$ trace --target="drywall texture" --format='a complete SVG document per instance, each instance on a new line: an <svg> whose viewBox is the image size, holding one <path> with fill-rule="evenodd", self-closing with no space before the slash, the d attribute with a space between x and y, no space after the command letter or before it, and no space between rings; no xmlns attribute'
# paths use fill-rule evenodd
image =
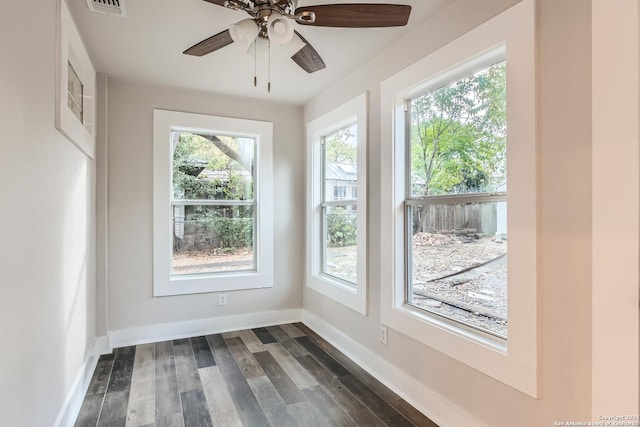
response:
<svg viewBox="0 0 640 427"><path fill-rule="evenodd" d="M304 151L301 107L270 103L254 100L118 81L108 81L108 223L109 249L108 253L109 325L110 331L160 324L287 309L301 308L304 253L302 239L291 236L303 236L304 188ZM218 306L218 295L204 294L152 298L153 206L152 166L153 148L153 108L274 122L274 198L275 284L273 288L232 292L228 293L228 304L223 307Z"/></svg>
<svg viewBox="0 0 640 427"><path fill-rule="evenodd" d="M54 128L56 1L40 1L3 3L0 15L0 163L0 195L5 202L0 210L0 334L3 350L0 359L0 426L52 426L95 339L95 271L93 235L94 231L94 164Z"/></svg>
<svg viewBox="0 0 640 427"><path fill-rule="evenodd" d="M580 0L539 0L536 5L537 23L538 126L540 187L539 194L539 228L540 356L540 400L531 398L394 330L388 332L388 347L378 343L380 316L380 284L377 273L380 263L389 261L380 258L380 163L380 82L511 5L517 1L457 1L448 6L430 21L324 92L305 107L305 121L311 120L364 91L369 91L369 202L368 209L369 293L369 317L364 317L307 288L304 295L304 309L316 315L408 374L412 378L477 419L479 424L493 427L522 426L536 427L550 425L557 420L590 420L591 382L591 316L590 272L591 254L591 73L591 2Z"/></svg>

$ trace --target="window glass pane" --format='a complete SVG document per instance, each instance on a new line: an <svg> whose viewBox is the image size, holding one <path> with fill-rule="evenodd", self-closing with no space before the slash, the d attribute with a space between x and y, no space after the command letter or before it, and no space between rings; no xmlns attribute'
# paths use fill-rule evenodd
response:
<svg viewBox="0 0 640 427"><path fill-rule="evenodd" d="M182 132L176 132L172 135L175 146L173 153L173 200L253 200L254 176L255 139L239 138L226 136L204 135Z"/></svg>
<svg viewBox="0 0 640 427"><path fill-rule="evenodd" d="M81 80L70 62L68 62L68 100L67 105L80 122L84 124L83 117L83 92L84 88Z"/></svg>
<svg viewBox="0 0 640 427"><path fill-rule="evenodd" d="M410 100L411 122L409 159L410 169L410 196L419 196L499 191L506 191L506 62L501 62L416 98Z"/></svg>
<svg viewBox="0 0 640 427"><path fill-rule="evenodd" d="M322 232L323 252L322 273L329 275L355 285L357 274L357 208L356 203L347 203L336 206L323 206L323 225ZM357 193L352 190L357 187L357 125L353 124L323 138L323 162L324 202L334 202L348 200L354 200Z"/></svg>
<svg viewBox="0 0 640 427"><path fill-rule="evenodd" d="M346 281L355 284L357 275L357 206L353 204L342 206L329 206L324 208L325 218L324 234L323 238L325 245L325 254L323 262L323 273L327 274Z"/></svg>
<svg viewBox="0 0 640 427"><path fill-rule="evenodd" d="M255 220L254 215L255 208L251 205L233 206L216 206L191 204L185 205L174 204L173 209L173 252L172 275L179 275L255 270L254 235Z"/></svg>
<svg viewBox="0 0 640 427"><path fill-rule="evenodd" d="M327 136L323 138L324 175L325 197L324 201L330 201L345 200L352 195L347 193L347 188L357 187L357 126L354 124Z"/></svg>
<svg viewBox="0 0 640 427"><path fill-rule="evenodd" d="M411 305L446 317L503 338L507 336L507 297L506 148L506 63L501 62L410 100L411 124L408 157L407 195L415 201L407 201L408 258L408 282L406 300ZM480 193L497 192L505 194L505 201L482 202ZM466 195L464 201L454 195ZM414 200L424 198L424 204Z"/></svg>
<svg viewBox="0 0 640 427"><path fill-rule="evenodd" d="M411 254L411 273L409 278L407 302L415 306L505 338L507 333L507 241L506 202L491 202L487 203L441 204L407 207L412 230L408 250ZM420 231L425 223L429 231Z"/></svg>

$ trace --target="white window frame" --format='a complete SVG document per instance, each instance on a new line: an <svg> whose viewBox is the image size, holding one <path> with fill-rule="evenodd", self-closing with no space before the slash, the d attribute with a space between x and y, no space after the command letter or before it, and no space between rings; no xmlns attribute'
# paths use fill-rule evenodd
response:
<svg viewBox="0 0 640 427"><path fill-rule="evenodd" d="M381 83L381 129L382 151L381 175L392 179L383 179L381 187L381 321L389 326L532 397L538 397L538 383L537 230L537 193L534 12L534 0L524 0ZM503 340L411 306L405 303L405 186L406 150L405 105L406 99L459 77L461 72L489 63L505 51L507 66L507 159L509 246L508 269L508 341Z"/></svg>
<svg viewBox="0 0 640 427"><path fill-rule="evenodd" d="M154 297L164 296L273 287L273 168L272 163L273 123L249 120L154 109L154 226ZM221 272L187 275L172 275L173 237L173 229L171 208L172 184L172 136L173 131L212 134L254 138L257 144L256 155L257 162L256 169L257 183L255 191L256 207L256 220L254 234L254 248L256 248L256 271Z"/></svg>
<svg viewBox="0 0 640 427"><path fill-rule="evenodd" d="M367 132L367 93L362 94L307 124L307 174L307 239L306 286L362 314L367 315L367 281L366 274L367 258L366 254L367 232L366 211L367 213L366 186ZM322 166L322 146L323 138L354 123L357 123L357 207L357 254L358 260L356 284L354 286L326 274L322 273L322 204L323 199Z"/></svg>
<svg viewBox="0 0 640 427"><path fill-rule="evenodd" d="M505 191L475 192L457 193L438 195L431 195L413 194L410 177L411 170L411 157L407 151L408 145L405 145L405 163L403 167L405 184L405 219L411 218L411 212L418 207L428 205L454 205L472 203L503 203L506 210L508 198L506 189L508 181L505 186ZM403 122L410 121L411 108L409 104L429 92L437 90L447 84L456 82L505 61L506 47L502 45L471 59L460 66L448 71L428 82L426 86L421 86L422 90L416 93L412 90L408 91L409 96L405 96L405 105ZM410 271L413 260L406 260L413 256L411 247L413 242L411 228L407 226L405 230L405 259L407 263L406 269ZM409 275L405 274L407 294L413 283L409 283ZM409 144L412 135L404 132L405 144ZM451 317L449 321L461 323L457 326L462 326L463 322ZM478 331L498 336L489 332L476 327ZM405 294L405 301L409 298ZM414 303L413 307L419 308ZM466 326L473 328L470 324Z"/></svg>

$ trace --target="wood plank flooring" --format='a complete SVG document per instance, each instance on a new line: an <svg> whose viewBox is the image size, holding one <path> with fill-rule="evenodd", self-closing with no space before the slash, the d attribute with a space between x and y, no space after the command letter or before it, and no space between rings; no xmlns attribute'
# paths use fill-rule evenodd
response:
<svg viewBox="0 0 640 427"><path fill-rule="evenodd" d="M239 427L334 427L338 426L395 427L438 427L435 424L302 323L296 323L114 349L113 353L100 357L76 423L80 427L96 426Z"/></svg>

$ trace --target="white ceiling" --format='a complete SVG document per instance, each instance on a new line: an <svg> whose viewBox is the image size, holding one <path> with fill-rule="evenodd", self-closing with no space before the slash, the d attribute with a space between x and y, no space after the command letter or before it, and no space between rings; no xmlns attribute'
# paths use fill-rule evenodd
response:
<svg viewBox="0 0 640 427"><path fill-rule="evenodd" d="M451 0L299 0L298 7L326 3L395 3L412 5L412 10L408 25L404 27L368 29L327 28L296 25L296 29L311 43L325 61L327 68L309 75L292 61L286 47L272 46L271 65L272 92L267 94L268 66L267 44L258 47L258 87L253 87L254 57L241 51L235 43L202 57L195 57L182 54L185 49L204 39L227 29L229 25L247 17L246 13L232 10L200 0L123 0L128 16L122 17L89 11L85 0L67 0L69 6L96 70L115 78L291 103L303 104L342 76L349 73L424 21Z"/></svg>

